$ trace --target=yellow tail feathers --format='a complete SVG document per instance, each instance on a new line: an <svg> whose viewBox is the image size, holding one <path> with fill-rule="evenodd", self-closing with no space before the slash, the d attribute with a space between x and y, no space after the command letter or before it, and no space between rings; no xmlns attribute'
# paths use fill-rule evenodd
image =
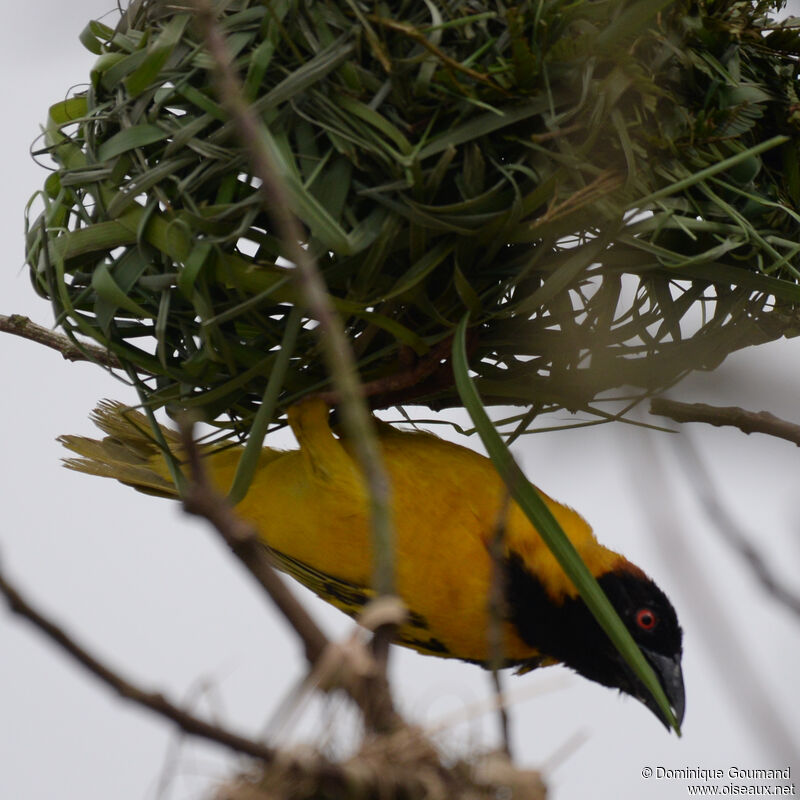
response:
<svg viewBox="0 0 800 800"><path fill-rule="evenodd" d="M65 466L76 471L98 476L113 478L142 492L163 497L176 498L178 493L168 473L161 448L155 441L149 421L145 415L115 401L102 401L92 413L92 420L106 435L101 441L86 437L67 435L59 436L58 441L78 456L64 459ZM171 450L179 447L179 436L174 432L162 427L162 432Z"/></svg>

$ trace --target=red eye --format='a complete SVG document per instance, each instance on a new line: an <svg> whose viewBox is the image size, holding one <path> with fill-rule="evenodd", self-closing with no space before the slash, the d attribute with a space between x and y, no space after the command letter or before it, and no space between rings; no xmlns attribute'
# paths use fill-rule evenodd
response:
<svg viewBox="0 0 800 800"><path fill-rule="evenodd" d="M655 627L657 620L656 616L649 608L641 608L636 615L636 624L642 629L646 631L651 631Z"/></svg>

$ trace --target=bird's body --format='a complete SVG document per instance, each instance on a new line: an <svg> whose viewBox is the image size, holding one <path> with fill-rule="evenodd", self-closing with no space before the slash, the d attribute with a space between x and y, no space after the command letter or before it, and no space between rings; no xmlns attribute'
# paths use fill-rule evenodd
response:
<svg viewBox="0 0 800 800"><path fill-rule="evenodd" d="M504 664L528 668L561 660L594 680L635 692L602 670L592 675L592 658L605 659L616 653L533 526L515 503L507 501L507 490L490 461L475 452L426 433L399 431L384 423L380 427L381 452L391 483L397 592L409 607L409 620L398 633L397 641L422 652L485 664L493 657L489 647L489 593L493 568L489 544L502 528L504 557L502 561L507 610L502 621ZM329 602L350 614L357 614L369 598L373 563L366 489L347 442L333 435L328 423L328 409L316 400L290 408L289 420L301 449L288 451L264 449L252 485L237 511L255 524L282 568ZM541 495L595 577L625 586L625 598L644 590L625 620L634 636L660 642L663 658L680 661L680 631L673 609L661 591L633 564L597 542L588 524L575 511ZM108 404L96 411L96 421L109 436L101 442L77 437L62 437L65 444L82 458L68 460L69 467L114 478L144 491L177 497L162 453L150 441L142 415L123 414L119 406ZM205 462L214 482L224 492L230 487L240 454L238 447L208 451ZM661 625L657 632L640 624L641 609L647 609Z"/></svg>

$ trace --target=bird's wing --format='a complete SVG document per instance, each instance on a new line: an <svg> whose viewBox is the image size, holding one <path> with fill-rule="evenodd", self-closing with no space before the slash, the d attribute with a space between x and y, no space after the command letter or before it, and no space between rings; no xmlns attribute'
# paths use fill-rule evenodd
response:
<svg viewBox="0 0 800 800"><path fill-rule="evenodd" d="M324 600L340 609L352 617L357 617L370 600L375 597L375 592L370 588L332 575L310 566L304 562L274 549L270 547L270 552L280 569L293 577ZM442 657L452 656L448 649L431 631L427 620L413 609L409 609L407 622L401 626L394 638L398 643L402 643L422 653Z"/></svg>

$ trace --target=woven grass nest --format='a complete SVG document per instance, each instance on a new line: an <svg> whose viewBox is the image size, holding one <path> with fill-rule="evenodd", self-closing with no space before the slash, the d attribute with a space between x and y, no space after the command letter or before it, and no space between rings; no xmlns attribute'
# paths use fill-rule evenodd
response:
<svg viewBox="0 0 800 800"><path fill-rule="evenodd" d="M564 408L601 414L605 397L659 391L693 369L713 367L734 349L793 332L800 293L800 107L796 93L800 36L792 21L775 23L776 3L576 0L363 3L356 0L226 0L215 7L249 102L255 107L335 306L342 317L373 407L413 404L439 408L460 404L447 358L454 326L470 313L470 367L486 405L523 405L522 428L538 413ZM86 86L51 107L41 148L56 164L27 217L28 259L35 288L51 301L61 329L96 341L116 355L150 407L193 408L228 432L245 436L281 350L291 354L277 409L330 386L315 332L292 282L292 268L257 193L247 156L213 89L212 66L190 8L159 0L133 2L115 29L91 21L80 38L97 59Z"/></svg>

